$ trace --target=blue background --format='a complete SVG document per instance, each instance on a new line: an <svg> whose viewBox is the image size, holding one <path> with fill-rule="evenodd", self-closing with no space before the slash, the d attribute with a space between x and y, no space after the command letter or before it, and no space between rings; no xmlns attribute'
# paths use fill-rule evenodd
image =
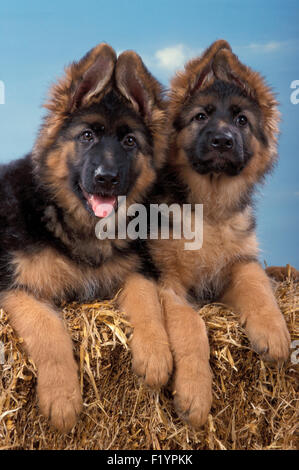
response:
<svg viewBox="0 0 299 470"><path fill-rule="evenodd" d="M299 221L298 210L299 192L298 129L299 105L290 104L291 86L293 80L299 80L299 39L298 35L299 15L299 2L295 0L277 0L241 2L234 0L150 0L115 0L110 2L99 0L79 1L53 0L49 2L28 0L3 3L0 9L0 79L5 85L5 104L0 104L0 162L5 162L19 157L31 149L44 112L41 107L49 86L62 73L64 66L73 60L78 59L99 42L105 41L111 44L117 52L127 49L136 49L153 73L166 85L174 72L186 60L199 53L213 41L220 38L228 40L242 61L260 71L278 94L282 116L280 144L280 160L275 172L261 189L257 198L258 232L261 249L261 261L266 260L268 264L292 264L299 267L298 243Z"/></svg>

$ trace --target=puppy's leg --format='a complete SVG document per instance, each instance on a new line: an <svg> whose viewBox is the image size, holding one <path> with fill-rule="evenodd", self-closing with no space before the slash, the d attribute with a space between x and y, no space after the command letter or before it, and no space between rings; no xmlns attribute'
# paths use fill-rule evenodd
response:
<svg viewBox="0 0 299 470"><path fill-rule="evenodd" d="M156 284L152 281L145 279L142 275L134 274L127 280L120 298L120 308L125 311L134 330L130 345L132 350L133 362L133 368L136 373L144 378L146 383L153 387L159 387L166 384L172 371L172 356L170 350L169 343L163 320L161 306L158 297Z"/></svg>
<svg viewBox="0 0 299 470"><path fill-rule="evenodd" d="M174 400L178 413L193 426L198 427L204 424L210 411L212 400L212 376L209 361L209 344L205 325L202 319L196 311L194 311L184 298L178 295L171 289L163 288L161 294L166 320L166 325L174 358L174 365L175 369L174 376Z"/></svg>
<svg viewBox="0 0 299 470"><path fill-rule="evenodd" d="M240 314L240 321L246 332L252 344L254 350L262 354L265 359L279 362L284 361L288 358L290 343L290 336L284 319L280 311L273 293L270 282L266 274L260 265L254 261L249 263L237 263L232 267L231 278L231 282L221 301L223 301Z"/></svg>
<svg viewBox="0 0 299 470"><path fill-rule="evenodd" d="M3 294L1 298L1 305L8 314L11 324L19 336L23 338L25 349L36 365L38 376L37 389L40 409L56 428L64 432L70 430L75 424L77 415L81 410L82 404L77 371L77 366L73 356L71 340L61 320L56 312L49 304L39 301L24 291L15 290Z"/></svg>

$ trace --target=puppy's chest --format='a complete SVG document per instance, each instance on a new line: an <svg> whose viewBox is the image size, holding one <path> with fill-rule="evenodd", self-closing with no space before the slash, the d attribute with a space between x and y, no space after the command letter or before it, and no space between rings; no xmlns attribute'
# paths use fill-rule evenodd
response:
<svg viewBox="0 0 299 470"><path fill-rule="evenodd" d="M242 214L240 214L225 222L219 223L214 223L204 219L202 227L202 246L197 249L190 249L192 243L184 238L180 240L160 241L160 250L154 249L154 255L158 263L162 268L163 276L169 277L178 278L187 290L196 290L199 296L204 296L213 294L220 291L229 273L229 266L237 260L246 257L256 256L257 252L257 244L255 234L250 228L250 219Z"/></svg>
<svg viewBox="0 0 299 470"><path fill-rule="evenodd" d="M231 227L227 226L220 227L216 225L212 225L205 222L203 228L202 246L198 249L187 249L188 245L192 247L185 238L182 241L180 253L178 257L178 263L184 272L183 277L187 272L191 272L192 284L195 279L215 277L238 253L243 252L243 242Z"/></svg>
<svg viewBox="0 0 299 470"><path fill-rule="evenodd" d="M35 253L16 252L13 259L14 279L15 286L22 286L26 288L38 297L59 302L63 300L70 300L87 301L97 298L112 297L120 287L129 273L137 269L137 259L133 254L125 256L116 255L111 257L104 263L98 267L92 267L87 264L75 262L66 256L62 256L60 252L52 248L48 247Z"/></svg>

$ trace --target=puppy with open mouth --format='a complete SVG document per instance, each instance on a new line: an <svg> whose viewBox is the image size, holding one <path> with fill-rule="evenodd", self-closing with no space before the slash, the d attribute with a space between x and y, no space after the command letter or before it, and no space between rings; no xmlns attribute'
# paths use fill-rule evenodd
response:
<svg viewBox="0 0 299 470"><path fill-rule="evenodd" d="M41 411L60 431L68 431L75 423L82 406L76 361L73 356L71 340L60 316L58 306L64 300L92 300L96 298L111 297L123 286L118 305L127 313L134 328L133 361L138 349L150 360L152 347L161 313L155 283L141 274L142 261L132 248L130 239L100 240L95 235L96 223L118 209L116 201L119 196L126 196L128 204L142 201L153 184L164 157L165 143L165 109L161 87L146 69L140 57L132 51L123 52L117 59L112 47L101 43L79 61L70 65L61 80L53 86L47 105L48 110L32 153L21 159L0 168L0 304L6 311L12 325L23 340L25 349L36 365L38 374L37 391ZM165 375L166 382L171 366L171 358L166 335L163 331L160 335L164 360L160 361L158 367ZM155 381L156 370L154 360L149 372L150 380ZM140 316L146 321L148 336L144 337Z"/></svg>

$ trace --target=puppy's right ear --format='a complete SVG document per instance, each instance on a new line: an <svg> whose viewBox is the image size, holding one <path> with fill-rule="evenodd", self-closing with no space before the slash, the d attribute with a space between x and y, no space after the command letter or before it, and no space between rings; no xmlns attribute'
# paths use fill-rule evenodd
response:
<svg viewBox="0 0 299 470"><path fill-rule="evenodd" d="M101 43L86 54L80 61L72 63L69 67L66 68L65 75L51 90L50 100L45 106L53 112L59 115L69 113L81 107L89 104L93 98L98 97L105 89L111 80L116 62L116 55L114 50L107 44Z"/></svg>
<svg viewBox="0 0 299 470"><path fill-rule="evenodd" d="M145 118L146 121L151 121L155 108L163 108L162 88L158 81L152 76L145 66L140 56L133 51L124 51L119 57L117 62L115 75L116 77L116 84L119 90L131 103L134 109Z"/></svg>

